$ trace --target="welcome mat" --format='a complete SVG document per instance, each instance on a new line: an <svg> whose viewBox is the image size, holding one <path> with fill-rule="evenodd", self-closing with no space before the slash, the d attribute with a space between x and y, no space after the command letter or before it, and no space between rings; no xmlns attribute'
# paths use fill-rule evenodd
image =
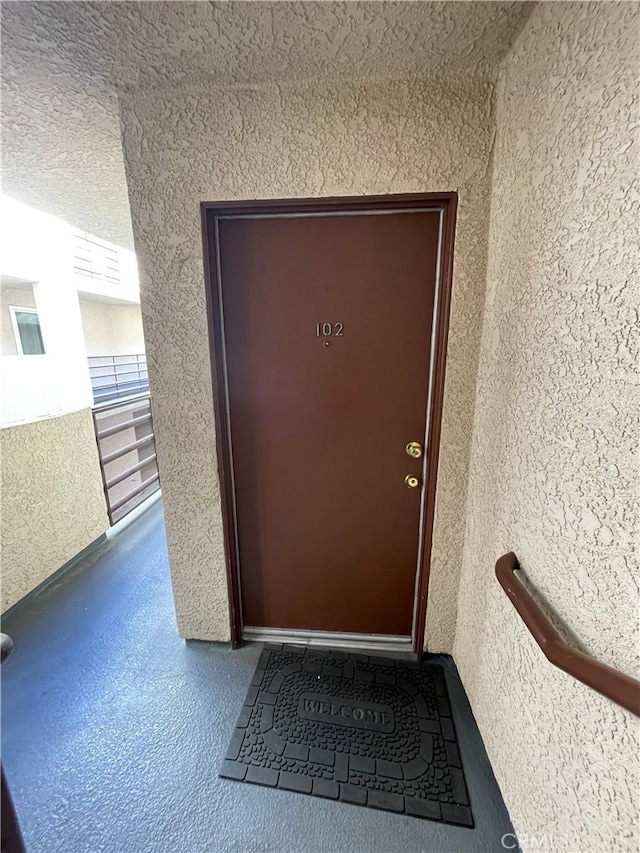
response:
<svg viewBox="0 0 640 853"><path fill-rule="evenodd" d="M474 825L442 666L426 663L419 664L386 658L299 646L270 644L264 648L220 770L220 776L227 778L470 827Z"/></svg>

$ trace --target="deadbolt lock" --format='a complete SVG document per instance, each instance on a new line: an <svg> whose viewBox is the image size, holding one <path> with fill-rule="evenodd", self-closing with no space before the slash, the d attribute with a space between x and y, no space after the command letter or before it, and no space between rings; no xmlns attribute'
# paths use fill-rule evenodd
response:
<svg viewBox="0 0 640 853"><path fill-rule="evenodd" d="M407 475L405 478L405 483L408 488L414 489L419 486L419 482L418 478L412 475Z"/></svg>
<svg viewBox="0 0 640 853"><path fill-rule="evenodd" d="M413 441L406 445L405 452L411 457L417 459L421 457L423 453L423 449L420 443Z"/></svg>

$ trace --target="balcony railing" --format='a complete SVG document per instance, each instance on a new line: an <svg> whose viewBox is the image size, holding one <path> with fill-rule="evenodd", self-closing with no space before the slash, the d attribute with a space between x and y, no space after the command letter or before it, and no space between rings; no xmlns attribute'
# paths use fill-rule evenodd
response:
<svg viewBox="0 0 640 853"><path fill-rule="evenodd" d="M94 405L99 405L110 401L124 398L143 393L148 393L149 387L146 354L141 354L127 355L95 356L88 358L91 381L93 391Z"/></svg>
<svg viewBox="0 0 640 853"><path fill-rule="evenodd" d="M92 409L102 477L110 524L114 524L153 494L160 488L150 398L146 395L100 405Z"/></svg>

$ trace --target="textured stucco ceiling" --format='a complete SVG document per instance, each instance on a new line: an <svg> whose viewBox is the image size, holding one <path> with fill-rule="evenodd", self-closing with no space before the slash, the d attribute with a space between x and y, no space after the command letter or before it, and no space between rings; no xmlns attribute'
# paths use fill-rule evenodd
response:
<svg viewBox="0 0 640 853"><path fill-rule="evenodd" d="M131 230L119 132L118 93L205 80L220 84L294 80L323 77L364 78L469 75L491 78L530 11L530 4L514 2L227 2L219 3L197 2L6 2L2 4L3 138L3 178L4 192L122 245L131 246Z"/></svg>

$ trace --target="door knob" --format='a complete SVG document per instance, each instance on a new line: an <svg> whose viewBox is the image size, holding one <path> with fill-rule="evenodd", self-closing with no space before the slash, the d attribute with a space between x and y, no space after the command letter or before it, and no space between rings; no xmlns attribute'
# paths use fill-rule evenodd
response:
<svg viewBox="0 0 640 853"><path fill-rule="evenodd" d="M419 486L419 482L418 478L412 475L407 475L404 481L408 488L414 489Z"/></svg>
<svg viewBox="0 0 640 853"><path fill-rule="evenodd" d="M423 453L423 449L420 443L413 441L406 445L405 452L411 457L417 459L421 457Z"/></svg>

